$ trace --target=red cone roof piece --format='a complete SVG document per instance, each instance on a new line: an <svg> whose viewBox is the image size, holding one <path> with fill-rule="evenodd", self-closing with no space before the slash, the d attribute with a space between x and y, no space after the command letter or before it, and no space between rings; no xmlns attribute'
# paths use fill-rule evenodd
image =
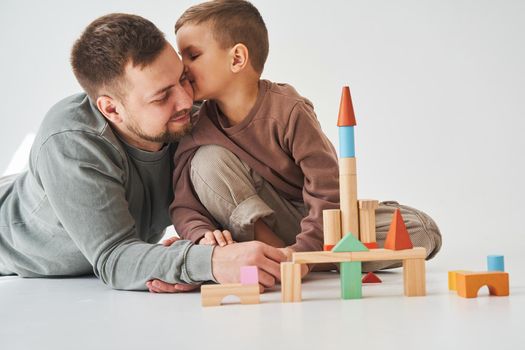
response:
<svg viewBox="0 0 525 350"><path fill-rule="evenodd" d="M380 283L382 282L380 278L372 272L368 272L362 279L362 283Z"/></svg>
<svg viewBox="0 0 525 350"><path fill-rule="evenodd" d="M342 91L342 96L341 96L339 113L337 126L352 126L356 125L356 121L349 87L345 86Z"/></svg>
<svg viewBox="0 0 525 350"><path fill-rule="evenodd" d="M399 209L396 209L391 223L390 228L387 234L384 246L385 249L398 250L409 249L413 248L411 240L405 225Z"/></svg>

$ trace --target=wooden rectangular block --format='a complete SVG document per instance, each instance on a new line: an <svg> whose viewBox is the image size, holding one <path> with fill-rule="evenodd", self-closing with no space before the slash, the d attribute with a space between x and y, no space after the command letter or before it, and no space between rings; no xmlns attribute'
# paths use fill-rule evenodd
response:
<svg viewBox="0 0 525 350"><path fill-rule="evenodd" d="M448 286L450 291L456 291L457 289L457 273L467 273L470 271L462 270L456 270L454 271L449 271L448 274Z"/></svg>
<svg viewBox="0 0 525 350"><path fill-rule="evenodd" d="M356 158L339 158L339 175L340 197L341 221L341 232L342 236L351 233L357 238L359 238L359 224L358 217L357 194L357 183Z"/></svg>
<svg viewBox="0 0 525 350"><path fill-rule="evenodd" d="M297 264L312 263L328 263L349 262L353 261L351 257L351 253L347 253L326 251L317 251L315 252L297 252L292 254L292 261Z"/></svg>
<svg viewBox="0 0 525 350"><path fill-rule="evenodd" d="M420 259L408 259L403 261L404 294L407 296L426 296L426 283L425 262L424 257Z"/></svg>
<svg viewBox="0 0 525 350"><path fill-rule="evenodd" d="M335 246L341 238L341 211L338 209L327 209L323 211L323 223L324 247Z"/></svg>
<svg viewBox="0 0 525 350"><path fill-rule="evenodd" d="M240 280L242 285L258 285L259 281L258 280L258 270L257 266L242 266L240 270Z"/></svg>
<svg viewBox="0 0 525 350"><path fill-rule="evenodd" d="M361 278L362 270L362 262L345 262L340 264L340 272L341 294L341 299L360 299L362 296L362 282Z"/></svg>
<svg viewBox="0 0 525 350"><path fill-rule="evenodd" d="M381 249L373 249L363 252L353 252L349 253L320 251L318 252L299 252L293 253L292 258L294 263L302 264L307 263L324 263L362 261L377 261L394 260L417 259L426 258L426 250L422 247L416 247L412 249L393 251L395 250Z"/></svg>
<svg viewBox="0 0 525 350"><path fill-rule="evenodd" d="M363 243L367 243L376 242L376 228L375 211L379 204L378 200L358 200L359 212L359 238Z"/></svg>
<svg viewBox="0 0 525 350"><path fill-rule="evenodd" d="M201 285L201 298L202 306L219 306L224 298L229 295L233 295L239 297L241 304L256 304L260 302L260 298L259 285L225 284L219 284L215 285Z"/></svg>
<svg viewBox="0 0 525 350"><path fill-rule="evenodd" d="M403 250L395 250L397 251L386 249L372 249L367 252L352 252L352 261L373 261L396 260L415 259L426 258L426 249L422 247L415 247L415 248Z"/></svg>
<svg viewBox="0 0 525 350"><path fill-rule="evenodd" d="M281 302L300 302L302 298L301 291L301 265L290 262L284 262L280 264L281 274Z"/></svg>

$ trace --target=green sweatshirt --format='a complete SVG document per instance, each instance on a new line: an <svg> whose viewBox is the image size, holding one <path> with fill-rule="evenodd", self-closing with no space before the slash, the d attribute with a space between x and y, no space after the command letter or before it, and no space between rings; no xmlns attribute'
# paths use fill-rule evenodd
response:
<svg viewBox="0 0 525 350"><path fill-rule="evenodd" d="M171 283L194 283L213 279L211 264L212 247L195 245L185 239L166 247L156 244L161 238L166 227L171 225L168 208L173 198L172 185L173 154L177 144L167 145L157 152L146 152L133 147L119 139L103 116L83 93L63 99L49 111L41 126L31 150L29 170L19 175L14 181L0 187L0 273L13 273L24 277L73 276L94 273L106 284L117 289L144 290L149 279L159 279Z"/></svg>

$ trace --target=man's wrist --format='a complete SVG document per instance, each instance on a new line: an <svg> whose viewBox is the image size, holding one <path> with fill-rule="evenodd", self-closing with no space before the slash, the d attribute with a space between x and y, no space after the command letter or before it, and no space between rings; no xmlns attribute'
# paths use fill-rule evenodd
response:
<svg viewBox="0 0 525 350"><path fill-rule="evenodd" d="M192 244L188 249L185 256L185 272L190 283L211 281L215 281L212 271L212 259L213 251L215 247L210 245L198 245Z"/></svg>

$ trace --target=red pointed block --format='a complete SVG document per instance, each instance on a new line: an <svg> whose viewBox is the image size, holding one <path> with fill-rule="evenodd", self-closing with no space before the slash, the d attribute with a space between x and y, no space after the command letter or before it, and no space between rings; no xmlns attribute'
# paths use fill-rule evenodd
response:
<svg viewBox="0 0 525 350"><path fill-rule="evenodd" d="M368 272L362 279L362 283L380 283L382 282L380 278L372 272Z"/></svg>
<svg viewBox="0 0 525 350"><path fill-rule="evenodd" d="M385 249L398 250L409 249L414 248L399 209L395 210L392 221L388 232L386 238L384 246Z"/></svg>
<svg viewBox="0 0 525 350"><path fill-rule="evenodd" d="M341 96L339 113L337 126L355 126L356 122L350 91L349 86L344 86L342 92L342 96Z"/></svg>

